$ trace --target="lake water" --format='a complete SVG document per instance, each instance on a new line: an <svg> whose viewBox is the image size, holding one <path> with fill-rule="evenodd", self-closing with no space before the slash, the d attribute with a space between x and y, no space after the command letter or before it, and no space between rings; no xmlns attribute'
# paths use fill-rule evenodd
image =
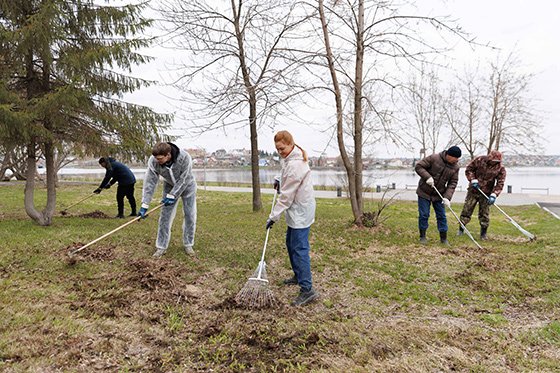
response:
<svg viewBox="0 0 560 373"><path fill-rule="evenodd" d="M547 190L541 190L548 187L548 194L560 195L560 167L512 167L507 169L506 185L510 185L513 193L547 194ZM374 186L379 185L383 186L395 184L397 189L414 188L418 182L418 175L412 170L403 169L391 170L376 169L374 170L365 170L363 179L366 186ZM193 169L198 184L203 185L204 181L213 182L228 182L251 183L251 173L250 169ZM312 170L313 185L337 186L345 183L345 172L341 170L329 169ZM63 168L58 172L61 179L82 175L90 177L102 178L104 174L102 169ZM260 168L260 183L272 183L274 176L280 173L279 169ZM464 191L468 184L462 167L460 172L459 187ZM132 170L138 179L142 179L146 170L133 168ZM508 191L506 186L504 192Z"/></svg>

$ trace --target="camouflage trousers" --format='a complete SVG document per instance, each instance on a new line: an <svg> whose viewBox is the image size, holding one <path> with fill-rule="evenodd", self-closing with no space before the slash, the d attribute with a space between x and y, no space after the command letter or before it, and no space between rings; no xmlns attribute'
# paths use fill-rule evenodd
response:
<svg viewBox="0 0 560 373"><path fill-rule="evenodd" d="M480 224L481 228L487 228L489 225L489 213L490 207L488 204L488 200L480 193L469 188L462 211L460 217L461 222L466 226L470 221L476 205L478 202L479 206L478 213L478 217Z"/></svg>

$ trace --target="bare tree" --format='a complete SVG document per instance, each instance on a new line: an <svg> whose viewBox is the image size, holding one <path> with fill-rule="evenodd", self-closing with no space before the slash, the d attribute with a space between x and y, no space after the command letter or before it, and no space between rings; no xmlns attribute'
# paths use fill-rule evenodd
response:
<svg viewBox="0 0 560 373"><path fill-rule="evenodd" d="M521 72L521 61L511 52L502 62L498 57L496 62L490 64L491 69L486 94L491 103L488 107L488 134L486 148L488 152L494 149L499 150L505 148L515 152L519 152L525 150L533 152L540 147L541 133L541 127L538 116L533 105L533 100L530 96L530 84L535 74Z"/></svg>
<svg viewBox="0 0 560 373"><path fill-rule="evenodd" d="M189 61L178 66L176 78L172 84L184 94L181 98L187 113L187 119L195 124L188 129L199 133L220 129L224 130L230 126L247 127L250 135L253 199L253 211L262 209L259 175L258 128L267 122L274 123L278 115L284 115L290 112L289 101L298 94L298 86L293 79L297 71L298 59L288 57L291 44L302 36L294 32L305 19L298 10L297 3L287 0L260 1L256 0L204 1L187 2L180 0L166 0L160 9L164 19L163 25L169 32L171 45L176 49L189 52Z"/></svg>
<svg viewBox="0 0 560 373"><path fill-rule="evenodd" d="M411 77L408 84L408 90L405 96L405 107L410 113L413 119L415 125L414 130L409 132L409 135L412 139L420 148L420 153L429 154L435 153L439 148L441 140L442 130L444 128L443 115L443 111L444 105L441 90L441 82L438 78L435 70L428 70L426 64L422 63L418 74Z"/></svg>
<svg viewBox="0 0 560 373"><path fill-rule="evenodd" d="M479 147L483 145L482 135L480 130L483 111L482 83L479 78L477 71L472 71L466 70L462 76L456 76L456 80L460 83L451 86L448 91L443 104L443 111L446 124L452 130L452 142L460 144L468 153L473 160Z"/></svg>
<svg viewBox="0 0 560 373"><path fill-rule="evenodd" d="M423 24L439 35L446 33L463 38L463 32L443 18L403 14L400 4L395 5L390 1L376 1L356 0L336 1L330 6L322 0L308 4L318 11L324 50L317 52L317 56L325 60L330 79L328 86L335 98L337 143L345 169L347 173L351 206L356 224L362 226L363 205L362 154L364 143L364 130L367 126L365 108L369 107L374 115L370 116L370 121L378 124L376 132L387 139L394 135L394 129L388 121L392 116L391 110L379 110L380 94L390 98L384 102L391 102L392 91L405 85L397 79L400 74L398 61L403 61L409 66L423 62L429 55L439 55L445 48L439 48L423 39L419 30L419 24ZM350 146L346 143L345 128L350 128ZM351 92L349 99L344 99L345 87ZM347 117L351 118L349 125L344 126ZM345 105L346 101L350 104L347 113ZM314 60L316 65L321 63Z"/></svg>

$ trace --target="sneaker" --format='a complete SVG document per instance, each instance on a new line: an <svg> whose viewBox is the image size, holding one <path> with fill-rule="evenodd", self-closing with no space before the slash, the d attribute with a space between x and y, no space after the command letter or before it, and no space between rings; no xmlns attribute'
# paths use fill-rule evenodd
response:
<svg viewBox="0 0 560 373"><path fill-rule="evenodd" d="M151 256L155 258L159 258L164 255L164 254L166 250L164 249L157 248L153 255Z"/></svg>
<svg viewBox="0 0 560 373"><path fill-rule="evenodd" d="M425 237L420 237L419 242L422 244L427 244L428 242L427 238Z"/></svg>
<svg viewBox="0 0 560 373"><path fill-rule="evenodd" d="M320 295L313 289L312 289L308 291L300 291L300 293L298 296L292 303L293 306L302 306L310 303L317 299Z"/></svg>
<svg viewBox="0 0 560 373"><path fill-rule="evenodd" d="M191 256L195 255L195 253L192 246L188 245L190 246L185 246L184 250L187 255Z"/></svg>
<svg viewBox="0 0 560 373"><path fill-rule="evenodd" d="M459 228L457 232L457 236L462 236L464 234L464 230L461 226L461 228Z"/></svg>
<svg viewBox="0 0 560 373"><path fill-rule="evenodd" d="M450 246L450 244L448 240L446 239L441 239L440 242L443 246Z"/></svg>
<svg viewBox="0 0 560 373"><path fill-rule="evenodd" d="M298 283L296 276L293 276L293 277L286 279L282 281L283 285L289 286L292 285L297 285Z"/></svg>

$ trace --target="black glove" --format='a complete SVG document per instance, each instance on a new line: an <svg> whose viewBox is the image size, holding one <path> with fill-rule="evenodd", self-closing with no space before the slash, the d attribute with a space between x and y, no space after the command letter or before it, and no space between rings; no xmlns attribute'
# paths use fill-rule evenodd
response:
<svg viewBox="0 0 560 373"><path fill-rule="evenodd" d="M98 188L94 190L93 193L98 194L100 194L102 190L101 188Z"/></svg>
<svg viewBox="0 0 560 373"><path fill-rule="evenodd" d="M273 188L278 192L280 192L280 180L275 177L274 179Z"/></svg>
<svg viewBox="0 0 560 373"><path fill-rule="evenodd" d="M275 222L273 220L269 219L267 219L266 226L266 228L267 230L271 228Z"/></svg>

